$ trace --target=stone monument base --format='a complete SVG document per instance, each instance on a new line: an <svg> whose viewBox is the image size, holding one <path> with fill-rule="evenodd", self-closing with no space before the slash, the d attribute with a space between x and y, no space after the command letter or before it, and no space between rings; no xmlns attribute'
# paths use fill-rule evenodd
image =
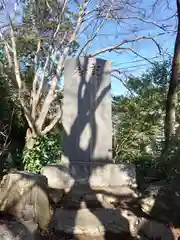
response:
<svg viewBox="0 0 180 240"><path fill-rule="evenodd" d="M107 238L108 234L115 234L117 239L136 239L141 236L147 236L149 240L151 238L161 237L161 239L167 240L171 239L171 233L166 225L147 219L140 216L136 216L134 212L123 206L122 198L127 204L127 198L133 199L132 198L137 197L136 192L136 175L135 166L132 164L94 163L84 163L79 163L52 165L46 166L42 169L42 173L47 177L49 186L54 189L54 194L57 193L55 199L59 199L59 208L56 204L56 210L51 223L51 227L56 232L62 232L76 236L80 239L114 239L112 238ZM62 197L61 191L65 192L64 196ZM122 206L121 208L116 206ZM120 201L121 205L118 204Z"/></svg>
<svg viewBox="0 0 180 240"><path fill-rule="evenodd" d="M50 165L43 167L42 174L45 175L48 180L49 187L54 190L52 199L56 199L56 211L52 223L52 228L56 230L77 235L86 234L93 237L98 236L105 236L106 231L121 234L129 234L129 221L123 217L118 209L114 206L123 199L132 198L137 197L136 190L136 172L134 164L119 164L100 162L74 162L69 164L65 163L62 163L58 165ZM65 195L60 194L63 190Z"/></svg>
<svg viewBox="0 0 180 240"><path fill-rule="evenodd" d="M154 220L148 220L143 217L138 217L131 212L126 210L121 209L79 209L75 210L57 209L55 213L54 218L51 225L54 230L58 232L65 232L79 237L76 239L99 239L103 240L112 239L149 239L155 239L172 240L172 234L167 226ZM108 238L108 233L116 234L116 238ZM63 221L60 220L63 219Z"/></svg>
<svg viewBox="0 0 180 240"><path fill-rule="evenodd" d="M57 165L48 165L42 168L42 174L46 176L48 180L48 184L51 189L57 189L54 191L56 203L61 200L62 196L59 192L63 190L67 196L67 200L66 203L75 199L80 202L81 200L86 201L93 201L105 198L115 202L119 198L131 196L132 197L136 195L135 190L137 186L136 179L136 172L134 164L120 164L96 162L91 163L83 162L75 162L70 164L64 163Z"/></svg>

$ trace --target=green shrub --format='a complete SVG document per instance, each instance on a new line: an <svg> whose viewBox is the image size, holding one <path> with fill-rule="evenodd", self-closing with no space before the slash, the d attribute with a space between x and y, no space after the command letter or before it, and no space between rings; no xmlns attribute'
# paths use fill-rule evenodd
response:
<svg viewBox="0 0 180 240"><path fill-rule="evenodd" d="M34 145L33 149L29 150L30 149L24 149L23 156L24 170L31 172L40 173L42 167L48 164L56 163L60 162L61 156L61 137L59 133L50 133L46 135L36 138L36 141Z"/></svg>

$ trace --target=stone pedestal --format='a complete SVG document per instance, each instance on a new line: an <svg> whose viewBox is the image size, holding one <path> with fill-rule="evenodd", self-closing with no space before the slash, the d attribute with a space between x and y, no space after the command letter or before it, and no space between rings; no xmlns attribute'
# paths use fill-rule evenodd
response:
<svg viewBox="0 0 180 240"><path fill-rule="evenodd" d="M81 184L88 185L91 189L104 188L114 188L118 187L123 186L137 187L136 180L136 172L134 164L118 164L108 163L110 164L102 163L92 163L74 162L71 164L63 163L58 165L54 164L55 165L48 165L42 168L42 174L46 176L48 180L48 185L52 188L63 189L67 192L71 190L75 184Z"/></svg>
<svg viewBox="0 0 180 240"><path fill-rule="evenodd" d="M43 167L42 174L46 176L48 180L48 184L51 189L57 189L57 194L56 199L62 200L62 195L58 196L59 192L63 190L67 195L65 202L76 202L77 206L83 200L85 201L97 203L105 201L112 202L117 201L123 198L136 197L136 193L135 190L137 186L136 181L136 175L135 166L132 164L116 164L108 163L110 164L100 163L76 163L69 164L63 163L59 165L51 165Z"/></svg>
<svg viewBox="0 0 180 240"><path fill-rule="evenodd" d="M61 223L56 228L68 232L67 228L62 224L67 216L72 216L70 225L76 228L76 214L79 208L83 208L79 215L81 223L86 225L85 228L92 228L92 231L98 231L99 226L106 229L105 222L99 223L106 218L110 218L108 224L119 228L120 232L128 232L128 222L116 211L112 210L107 214L106 209L114 208L112 203L119 201L123 198L135 197L136 179L136 175L135 166L131 164L114 164L112 157L112 131L111 108L111 97L110 92L111 88L110 79L111 70L109 62L101 59L90 58L82 58L78 59L70 59L66 61L64 75L63 122L64 132L62 154L62 163L59 165L51 165L43 167L42 174L46 176L48 180L48 184L51 189L56 189L57 196L54 197L56 203L60 202L65 211L61 210L58 218ZM101 210L97 213L91 212L89 215L89 208L100 208ZM65 194L62 200L62 195L58 195L60 190L64 190ZM77 210L64 209L70 206ZM86 218L82 218L82 214L88 214ZM95 221L97 215L99 215L99 220ZM113 224L114 220L118 224ZM87 220L91 222L86 224ZM112 217L115 212L116 216ZM73 232L71 228L70 232Z"/></svg>

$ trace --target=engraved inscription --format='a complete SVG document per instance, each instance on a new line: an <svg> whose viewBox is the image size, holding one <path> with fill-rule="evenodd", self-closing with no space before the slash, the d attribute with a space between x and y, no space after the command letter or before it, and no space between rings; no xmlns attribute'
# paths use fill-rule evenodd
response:
<svg viewBox="0 0 180 240"><path fill-rule="evenodd" d="M92 64L91 69L92 67L92 73L93 77L94 75L99 77L102 76L102 69L100 65Z"/></svg>
<svg viewBox="0 0 180 240"><path fill-rule="evenodd" d="M96 65L94 62L90 68L92 69L92 76L94 76L101 77L102 75L102 67L100 65ZM84 77L86 75L87 69L84 69L78 68L77 73L80 77Z"/></svg>

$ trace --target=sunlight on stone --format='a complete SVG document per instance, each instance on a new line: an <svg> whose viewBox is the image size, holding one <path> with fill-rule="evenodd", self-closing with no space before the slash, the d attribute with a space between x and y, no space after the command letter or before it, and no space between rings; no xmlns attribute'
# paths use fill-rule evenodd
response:
<svg viewBox="0 0 180 240"><path fill-rule="evenodd" d="M90 123L87 123L81 134L80 139L80 144L79 142L80 148L81 149L84 151L86 151L91 140L91 134L92 136L91 132L91 128Z"/></svg>

